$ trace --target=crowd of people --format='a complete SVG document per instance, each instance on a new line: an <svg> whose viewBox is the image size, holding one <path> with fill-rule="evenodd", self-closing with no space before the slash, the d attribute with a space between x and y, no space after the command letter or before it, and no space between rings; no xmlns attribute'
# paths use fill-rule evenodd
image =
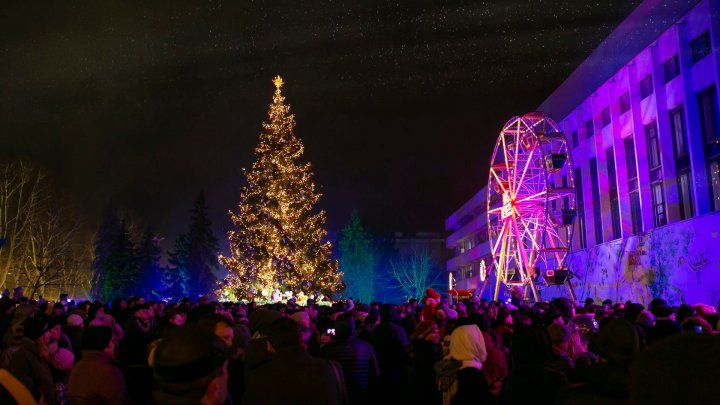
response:
<svg viewBox="0 0 720 405"><path fill-rule="evenodd" d="M487 301L478 297L454 301L428 288L424 297L397 305L353 303L351 299L323 307L309 300L305 307L289 302L263 305L212 301L204 297L194 304L187 299L172 303L132 297L107 303L14 299L5 294L0 300L0 404L285 404L479 404L698 403L716 398L715 380L720 373L720 336L716 336L720 322L717 308L705 304L670 306L660 297L645 305L629 302L574 302L565 298L530 304L517 297L510 302Z"/></svg>

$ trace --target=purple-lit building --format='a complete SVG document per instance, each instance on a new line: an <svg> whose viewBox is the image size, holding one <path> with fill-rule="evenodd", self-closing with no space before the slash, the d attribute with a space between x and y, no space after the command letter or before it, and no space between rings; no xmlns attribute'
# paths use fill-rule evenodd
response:
<svg viewBox="0 0 720 405"><path fill-rule="evenodd" d="M674 304L702 302L720 305L720 130L718 103L718 85L720 78L720 0L645 0L605 40L538 108L558 122L571 146L578 210L571 252L566 264L574 274L572 282L577 298L649 301L653 296L663 296ZM480 260L490 261L486 222L486 190L482 189L446 220L447 245L455 254L447 263L447 269L455 275L458 288L478 288L482 286L478 273ZM564 289L551 287L541 292L543 299L565 294ZM483 295L488 297L495 284L492 280ZM499 126L509 117L498 117Z"/></svg>

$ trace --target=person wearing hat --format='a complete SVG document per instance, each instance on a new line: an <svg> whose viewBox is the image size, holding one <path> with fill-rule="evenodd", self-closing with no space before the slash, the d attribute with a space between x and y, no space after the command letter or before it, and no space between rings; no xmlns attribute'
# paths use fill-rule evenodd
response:
<svg viewBox="0 0 720 405"><path fill-rule="evenodd" d="M267 348L267 341L265 333L266 328L274 321L282 316L278 311L266 309L257 309L250 314L249 319L249 328L252 335L245 354L245 370L248 371L270 360L270 354Z"/></svg>
<svg viewBox="0 0 720 405"><path fill-rule="evenodd" d="M442 348L439 343L440 337L439 329L436 323L431 320L419 322L413 333L409 338L411 342L411 358L409 383L410 385L411 403L439 403L441 397L436 385L436 374L434 368L435 363L442 359Z"/></svg>
<svg viewBox="0 0 720 405"><path fill-rule="evenodd" d="M148 363L148 347L153 340L154 329L147 306L143 304L136 304L130 309L131 317L128 321L124 337L119 344L120 351L119 362L126 375L130 396L133 401L139 403L144 403L149 401L152 394L152 371Z"/></svg>
<svg viewBox="0 0 720 405"><path fill-rule="evenodd" d="M440 301L441 295L432 288L427 288L424 296L421 301L423 306L422 311L423 320L428 321L434 319L434 315L437 307Z"/></svg>
<svg viewBox="0 0 720 405"><path fill-rule="evenodd" d="M110 327L104 326L88 327L81 336L80 347L82 351L82 359L74 366L70 376L68 387L70 403L77 404L95 403L100 404L126 404L130 402L127 391L124 375L115 363L115 344L112 338L112 331Z"/></svg>
<svg viewBox="0 0 720 405"><path fill-rule="evenodd" d="M81 346L81 337L84 330L84 326L83 319L79 315L73 314L68 316L67 321L67 325L63 329L63 333L69 338L75 359L76 362L80 360L82 351Z"/></svg>
<svg viewBox="0 0 720 405"><path fill-rule="evenodd" d="M153 403L160 405L173 404L195 404L218 405L225 403L228 396L228 361L231 356L231 352L223 341L212 332L202 325L194 324L190 324L169 330L155 350L153 372L155 384L153 392Z"/></svg>
<svg viewBox="0 0 720 405"><path fill-rule="evenodd" d="M682 325L676 321L676 310L672 307L665 305L654 306L651 311L655 318L655 324L647 332L647 344L650 345L666 337L682 332Z"/></svg>
<svg viewBox="0 0 720 405"><path fill-rule="evenodd" d="M550 339L551 349L548 362L548 366L552 367L566 376L570 382L574 382L574 362L569 353L571 332L568 327L561 323L552 323L547 328L548 335Z"/></svg>
<svg viewBox="0 0 720 405"><path fill-rule="evenodd" d="M42 400L49 405L55 404L55 387L49 364L48 342L49 336L47 324L43 319L36 317L28 317L23 324L23 331L24 335L21 340L19 349L12 355L9 370L15 377L26 383L27 387L38 401Z"/></svg>

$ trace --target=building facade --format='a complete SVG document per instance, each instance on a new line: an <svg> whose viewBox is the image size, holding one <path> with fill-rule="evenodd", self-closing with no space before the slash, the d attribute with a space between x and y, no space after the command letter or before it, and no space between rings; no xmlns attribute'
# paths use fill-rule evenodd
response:
<svg viewBox="0 0 720 405"><path fill-rule="evenodd" d="M647 301L656 296L662 296L677 304L682 302L720 304L720 249L713 249L720 241L720 121L718 110L718 85L720 78L720 0L678 0L673 2L646 0L623 21L615 30L538 108L558 122L572 148L577 212L571 251L567 264L574 275L572 283L578 299L586 298ZM451 233L446 244L456 255L448 261L447 269L455 274L459 288L481 288L480 260L489 258L485 221L486 190L482 190L446 220L446 229ZM565 294L564 289L552 287L542 291L543 299Z"/></svg>

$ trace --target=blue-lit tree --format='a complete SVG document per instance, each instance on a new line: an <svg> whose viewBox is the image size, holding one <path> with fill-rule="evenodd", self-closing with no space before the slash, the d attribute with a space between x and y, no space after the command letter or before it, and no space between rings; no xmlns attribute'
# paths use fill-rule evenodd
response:
<svg viewBox="0 0 720 405"><path fill-rule="evenodd" d="M211 229L211 222L207 214L207 207L205 202L204 193L199 193L191 212L191 220L188 232L179 236L175 243L174 251L170 255L170 262L175 268L170 270L176 274L166 275L171 283L179 283L183 295L191 297L213 293L216 287L217 279L215 272L219 267L217 256L219 251L218 242Z"/></svg>
<svg viewBox="0 0 720 405"><path fill-rule="evenodd" d="M372 239L362 226L357 211L353 210L350 221L342 230L339 242L340 254L340 269L343 273L343 281L347 287L344 295L366 303L371 302L374 298L375 278L375 261L373 256Z"/></svg>
<svg viewBox="0 0 720 405"><path fill-rule="evenodd" d="M160 264L161 250L159 246L160 239L155 235L149 227L147 227L136 249L136 256L137 264L140 276L140 288L143 296L149 297L153 295L157 295L162 291L163 287L162 277Z"/></svg>

